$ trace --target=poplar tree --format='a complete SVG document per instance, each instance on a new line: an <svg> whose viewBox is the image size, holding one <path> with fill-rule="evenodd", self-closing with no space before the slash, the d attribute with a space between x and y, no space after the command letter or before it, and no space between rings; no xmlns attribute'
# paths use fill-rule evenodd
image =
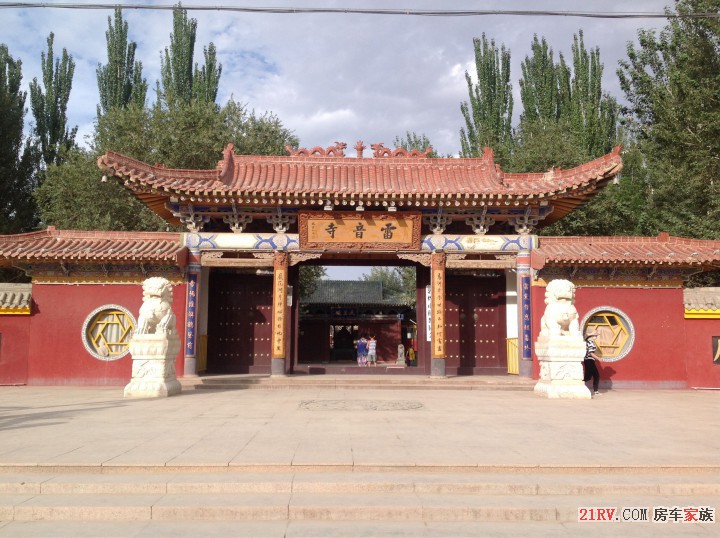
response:
<svg viewBox="0 0 720 538"><path fill-rule="evenodd" d="M158 84L158 94L161 103L167 106L180 106L189 104L193 99L214 104L217 95L222 67L217 61L215 45L211 43L204 50L205 65L201 66L194 62L194 52L197 29L197 19L188 19L187 12L179 6L173 10L173 31L170 36L170 46L165 48L164 53L161 57L161 79Z"/></svg>
<svg viewBox="0 0 720 538"><path fill-rule="evenodd" d="M581 31L573 39L571 65L561 53L557 64L545 39L534 37L531 56L526 57L522 65L522 78L520 82L523 111L515 136L511 168L515 172L535 172L552 168L568 168L583 164L610 151L618 142L618 106L615 100L603 92L601 81L603 69L598 48L587 51ZM643 183L628 179L624 184L609 186L570 216L543 230L542 233L557 235L606 235L634 233L638 231L637 208Z"/></svg>
<svg viewBox="0 0 720 538"><path fill-rule="evenodd" d="M41 155L45 167L63 162L63 153L70 150L75 144L75 138L78 128L68 129L67 124L67 106L71 90L75 66L74 61L64 48L61 57L56 59L53 52L54 34L50 33L47 39L47 53L41 52L42 86L35 77L30 84L31 107L35 122L35 135L39 143Z"/></svg>
<svg viewBox="0 0 720 538"><path fill-rule="evenodd" d="M513 108L512 85L510 81L510 51L505 49L504 45L498 50L494 40L488 41L484 33L481 38L473 39L477 83L466 71L465 76L468 88L469 100L461 103L461 109L466 125L460 132L461 140L461 157L478 157L482 155L483 147L488 146L494 150L496 162L502 165L508 165L512 143L512 112Z"/></svg>
<svg viewBox="0 0 720 538"><path fill-rule="evenodd" d="M598 157L610 151L617 142L617 127L619 108L616 100L602 91L602 81L603 65L600 60L600 52L598 46L588 51L585 47L582 30L573 37L572 54L572 70L560 54L559 81L560 115L565 119L581 146L591 158Z"/></svg>
<svg viewBox="0 0 720 538"><path fill-rule="evenodd" d="M25 110L26 92L21 91L22 73L22 63L11 56L6 45L0 43L0 234L18 233L32 230L36 224L36 209L31 194L34 187L34 162L33 149L23 136Z"/></svg>
<svg viewBox="0 0 720 538"><path fill-rule="evenodd" d="M193 97L202 102L215 103L219 87L219 82L222 70L222 66L217 61L215 44L211 43L204 50L205 64L200 68L196 62L195 66L193 80Z"/></svg>
<svg viewBox="0 0 720 538"><path fill-rule="evenodd" d="M100 100L98 108L98 116L106 114L114 107L126 108L131 102L144 107L148 87L147 83L142 77L142 63L134 60L137 46L135 42L128 42L128 23L122 19L122 10L117 8L114 13L114 20L108 17L108 28L106 32L107 52L107 64L98 66L96 70Z"/></svg>
<svg viewBox="0 0 720 538"><path fill-rule="evenodd" d="M527 56L521 65L522 76L519 82L521 100L523 108L521 116L521 122L534 122L540 120L557 122L560 116L559 71L558 65L555 63L553 51L548 45L544 36L540 41L535 34L531 48L533 56Z"/></svg>

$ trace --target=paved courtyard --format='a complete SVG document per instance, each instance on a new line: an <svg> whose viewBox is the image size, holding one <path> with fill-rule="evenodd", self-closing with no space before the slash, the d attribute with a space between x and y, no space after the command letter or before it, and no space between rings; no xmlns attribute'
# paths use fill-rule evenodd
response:
<svg viewBox="0 0 720 538"><path fill-rule="evenodd" d="M720 466L720 391L610 391L588 401L548 400L526 391L329 389L319 388L216 391L194 390L166 399L123 399L122 388L0 387L0 465L58 465L119 466L153 465L284 466L498 466L572 466L596 468L627 466Z"/></svg>

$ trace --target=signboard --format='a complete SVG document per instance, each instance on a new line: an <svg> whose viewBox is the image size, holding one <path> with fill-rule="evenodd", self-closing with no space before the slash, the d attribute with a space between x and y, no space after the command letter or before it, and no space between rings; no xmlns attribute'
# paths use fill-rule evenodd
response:
<svg viewBox="0 0 720 538"><path fill-rule="evenodd" d="M298 217L300 242L300 249L338 249L361 250L420 250L421 213L348 212L300 212Z"/></svg>
<svg viewBox="0 0 720 538"><path fill-rule="evenodd" d="M276 256L275 262L273 292L273 321L272 344L272 358L285 358L285 347L286 343L285 332L286 322L285 324L287 297L287 253Z"/></svg>
<svg viewBox="0 0 720 538"><path fill-rule="evenodd" d="M187 280L186 322L185 339L185 351L184 353L186 357L195 357L195 351L197 328L198 277L198 273L188 273Z"/></svg>
<svg viewBox="0 0 720 538"><path fill-rule="evenodd" d="M426 327L426 337L427 342L431 342L432 334L432 299L431 286L427 284L426 289Z"/></svg>
<svg viewBox="0 0 720 538"><path fill-rule="evenodd" d="M444 255L433 255L433 260L431 272L432 318L432 358L445 358L445 260Z"/></svg>

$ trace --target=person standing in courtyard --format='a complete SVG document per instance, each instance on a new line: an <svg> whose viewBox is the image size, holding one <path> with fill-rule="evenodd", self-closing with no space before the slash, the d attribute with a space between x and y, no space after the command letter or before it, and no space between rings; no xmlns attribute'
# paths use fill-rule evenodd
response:
<svg viewBox="0 0 720 538"><path fill-rule="evenodd" d="M595 340L600 335L596 330L592 329L588 331L585 337L586 351L585 357L583 362L584 366L584 381L586 382L592 378L593 383L593 394L598 396L599 392L598 392L600 376L597 364L599 357L598 347Z"/></svg>
<svg viewBox="0 0 720 538"><path fill-rule="evenodd" d="M357 356L357 360L358 366L364 367L367 366L368 348L368 341L366 335L363 333L356 343Z"/></svg>
<svg viewBox="0 0 720 538"><path fill-rule="evenodd" d="M377 342L375 336L371 334L368 344L368 364L376 367L377 355Z"/></svg>

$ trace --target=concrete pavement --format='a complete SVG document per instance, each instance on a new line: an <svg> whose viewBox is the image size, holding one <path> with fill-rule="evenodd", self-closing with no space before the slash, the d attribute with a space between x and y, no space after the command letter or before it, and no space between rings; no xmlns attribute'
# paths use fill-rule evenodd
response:
<svg viewBox="0 0 720 538"><path fill-rule="evenodd" d="M720 391L611 391L589 401L548 400L529 392L512 391L325 389L205 391L195 389L167 399L122 399L122 388L0 387L0 465L169 466L338 466L342 468L382 466L515 467L566 466L584 469L631 466L720 467Z"/></svg>
<svg viewBox="0 0 720 538"><path fill-rule="evenodd" d="M189 390L167 399L123 399L122 388L0 387L0 536L259 536L293 538L353 536L701 536L720 535L718 523L582 523L575 520L580 506L720 506L720 393L716 391L609 391L590 401L548 400L525 390L489 390L467 386L468 379L444 380L435 390L408 388L362 388L362 381L351 388L326 378L327 387L308 386L307 379L292 387L251 390Z"/></svg>

